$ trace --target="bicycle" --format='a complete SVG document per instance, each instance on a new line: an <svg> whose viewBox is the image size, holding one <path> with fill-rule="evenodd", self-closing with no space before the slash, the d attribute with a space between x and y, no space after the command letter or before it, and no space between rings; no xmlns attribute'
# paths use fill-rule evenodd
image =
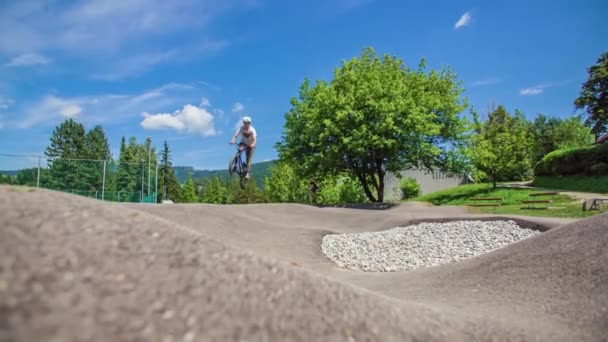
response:
<svg viewBox="0 0 608 342"><path fill-rule="evenodd" d="M309 190L307 194L305 196L304 194L303 203L313 203L319 206L323 205L324 201L324 199L323 195L319 194L318 192L314 192Z"/></svg>
<svg viewBox="0 0 608 342"><path fill-rule="evenodd" d="M232 177L234 173L238 174L240 178L240 185L242 189L245 189L248 182L248 180L246 177L248 170L246 161L243 161L242 156L243 152L247 149L246 145L241 143L237 147L237 152L234 157L230 160L229 167L229 173Z"/></svg>

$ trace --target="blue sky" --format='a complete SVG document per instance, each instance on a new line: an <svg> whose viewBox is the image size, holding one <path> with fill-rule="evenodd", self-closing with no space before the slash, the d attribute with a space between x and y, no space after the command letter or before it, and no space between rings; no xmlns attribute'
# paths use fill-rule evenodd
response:
<svg viewBox="0 0 608 342"><path fill-rule="evenodd" d="M571 1L393 1L371 0L283 1L261 0L158 0L22 1L0 0L0 154L42 155L54 127L65 118L72 117L89 127L100 123L106 131L116 158L121 136L136 136L141 142L150 135L158 148L166 138L173 151L174 164L206 169L224 168L233 149L227 144L236 124L243 115L251 115L259 136L257 161L276 158L273 146L281 136L284 115L304 78L329 79L333 70L343 60L358 55L363 47L372 46L377 52L397 55L414 68L424 56L430 69L449 65L463 82L470 103L484 114L490 103L504 104L509 111L520 108L529 118L541 113L563 117L574 114L573 102L586 75L586 70L608 46L608 2L601 0ZM34 165L33 159L0 157L0 170Z"/></svg>

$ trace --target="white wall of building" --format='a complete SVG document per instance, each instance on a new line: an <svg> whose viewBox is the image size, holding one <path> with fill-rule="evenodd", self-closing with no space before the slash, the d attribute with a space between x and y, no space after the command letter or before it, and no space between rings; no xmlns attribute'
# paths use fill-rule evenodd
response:
<svg viewBox="0 0 608 342"><path fill-rule="evenodd" d="M421 190L421 194L426 194L454 187L461 185L466 183L466 178L463 176L449 174L439 171L430 172L423 170L411 169L399 173L404 177L411 177L417 180L420 185ZM399 180L395 174L391 173L387 173L385 177L384 198L385 201L399 201L401 198L401 191L399 185Z"/></svg>

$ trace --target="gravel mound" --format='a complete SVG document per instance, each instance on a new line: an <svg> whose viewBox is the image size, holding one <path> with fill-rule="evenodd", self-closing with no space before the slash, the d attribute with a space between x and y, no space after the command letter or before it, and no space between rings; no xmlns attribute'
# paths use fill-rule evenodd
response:
<svg viewBox="0 0 608 342"><path fill-rule="evenodd" d="M388 272L406 270L438 265L473 257L505 246L540 233L536 231L522 228L513 221L474 221L457 221L445 223L423 223L406 227L399 227L384 231L352 234L333 234L324 236L322 240L322 252L340 267L355 270L374 272Z"/></svg>

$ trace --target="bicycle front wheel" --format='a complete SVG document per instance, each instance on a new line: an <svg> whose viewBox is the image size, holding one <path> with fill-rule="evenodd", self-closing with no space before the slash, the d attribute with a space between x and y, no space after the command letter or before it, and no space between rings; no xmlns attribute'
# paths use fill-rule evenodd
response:
<svg viewBox="0 0 608 342"><path fill-rule="evenodd" d="M231 177L237 170L237 158L235 155L230 161L228 170Z"/></svg>
<svg viewBox="0 0 608 342"><path fill-rule="evenodd" d="M314 203L318 205L322 205L324 202L324 197L321 195L316 195L313 200L314 200Z"/></svg>

